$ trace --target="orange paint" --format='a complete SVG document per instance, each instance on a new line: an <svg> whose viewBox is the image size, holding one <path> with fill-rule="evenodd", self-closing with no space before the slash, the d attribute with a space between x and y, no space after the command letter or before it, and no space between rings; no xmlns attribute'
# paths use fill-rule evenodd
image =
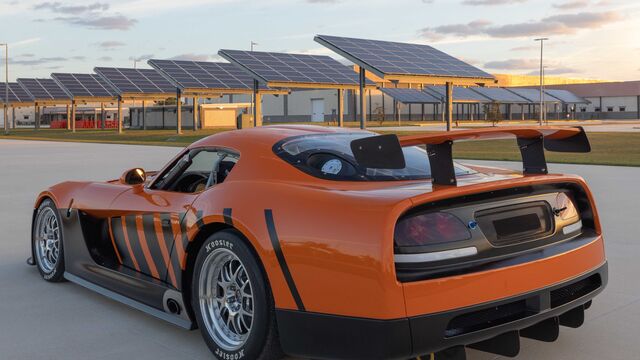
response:
<svg viewBox="0 0 640 360"><path fill-rule="evenodd" d="M404 284L398 281L395 272L393 233L397 219L415 206L449 198L510 188L544 184L569 183L582 188L591 204L595 232L601 236L601 228L593 197L583 179L573 175L553 174L532 176L506 170L458 177L458 186L433 187L429 180L363 182L326 180L309 175L280 159L273 151L274 144L288 137L305 135L356 132L361 130L306 126L282 125L223 132L198 141L184 150L213 147L229 149L240 154L240 159L224 182L199 193L187 194L132 187L115 180L107 183L69 182L54 186L42 193L41 198L48 195L59 205L74 199L74 206L98 218L121 217L128 251L132 254L123 216L153 213L170 213L170 224L175 241L173 253L161 247L163 260L168 264L170 282L178 284L186 267L187 254L182 241L181 214L189 213L183 221L189 240L193 240L200 230L195 224L195 214L202 214L203 223L225 226L223 215L225 207L232 210L233 228L247 239L263 267L277 308L292 310L297 308L271 243L265 222L264 209L272 210L281 248L306 310L311 312L379 319L394 319L474 305L532 291L569 280L597 267L606 260L602 239L575 250L545 259L501 269ZM418 135L401 138L403 144L445 141L452 137L468 139L512 137L515 131L522 136L536 137L542 132L551 138L566 138L579 132L574 128L540 127L530 128L520 127L506 130L473 130L434 135ZM154 217L154 232L162 233L162 224ZM171 275L171 259L179 265Z"/></svg>
<svg viewBox="0 0 640 360"><path fill-rule="evenodd" d="M154 227L163 259L165 264L167 264L168 275L171 282L174 287L177 287L178 285L173 267L170 261L170 257L169 252L166 246L161 221L158 213L153 215Z"/></svg>

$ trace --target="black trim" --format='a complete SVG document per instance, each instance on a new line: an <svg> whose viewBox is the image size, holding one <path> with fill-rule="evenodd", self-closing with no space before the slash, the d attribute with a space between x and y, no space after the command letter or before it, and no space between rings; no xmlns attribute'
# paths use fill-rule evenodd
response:
<svg viewBox="0 0 640 360"><path fill-rule="evenodd" d="M556 140L547 138L544 139L544 145L545 149L549 151L560 152L568 152L587 153L591 151L591 146L585 131L582 126L575 126L580 129L580 132L572 137L560 140Z"/></svg>
<svg viewBox="0 0 640 360"><path fill-rule="evenodd" d="M523 174L547 174L548 172L544 151L543 135L537 138L517 138L517 143L520 150L523 164Z"/></svg>
<svg viewBox="0 0 640 360"><path fill-rule="evenodd" d="M453 162L452 146L454 142L450 141L447 141L440 144L427 144L426 148L429 160L432 182L433 184L442 185L457 185L455 170L455 166Z"/></svg>
<svg viewBox="0 0 640 360"><path fill-rule="evenodd" d="M319 359L362 359L366 358L387 359L408 359L457 347L475 344L489 351L513 354L518 349L512 333L525 328L524 335L530 338L539 338L543 341L554 341L558 316L563 326L579 325L581 313L593 298L603 290L607 283L607 262L603 265L585 274L558 284L513 297L454 310L406 318L384 320L350 317L280 309L276 309L277 322L282 348L288 355ZM598 277L603 281L600 287L578 298L573 298L553 309L550 304L551 291L570 288L574 284L592 277ZM525 304L525 312L520 316L512 316L509 321L493 323L493 319L498 319L505 314L492 310L496 308L508 309L521 302ZM508 333L509 344L492 344L486 341ZM463 330L454 336L447 336L447 331L455 323L464 325ZM539 334L543 329L552 329L551 334ZM517 314L510 310L509 316Z"/></svg>
<svg viewBox="0 0 640 360"><path fill-rule="evenodd" d="M233 226L232 211L232 209L230 208L224 208L223 211L223 215L224 223L228 225Z"/></svg>
<svg viewBox="0 0 640 360"><path fill-rule="evenodd" d="M354 158L358 165L366 168L381 169L404 169L406 166L403 150L396 134L387 134L356 139L351 141L350 146Z"/></svg>
<svg viewBox="0 0 640 360"><path fill-rule="evenodd" d="M283 253L281 247L274 223L272 211L271 209L264 209L265 219L270 239L283 274L293 297L296 303L298 310L305 311L305 308L290 271Z"/></svg>

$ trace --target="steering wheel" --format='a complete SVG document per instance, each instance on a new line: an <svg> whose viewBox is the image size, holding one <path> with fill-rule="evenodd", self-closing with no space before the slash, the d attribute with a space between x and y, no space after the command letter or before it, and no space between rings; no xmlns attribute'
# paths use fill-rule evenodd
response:
<svg viewBox="0 0 640 360"><path fill-rule="evenodd" d="M173 190L180 192L189 193L194 193L198 190L198 186L202 184L206 184L207 180L208 180L208 176L198 173L190 173L184 175L181 179L177 181L175 186Z"/></svg>

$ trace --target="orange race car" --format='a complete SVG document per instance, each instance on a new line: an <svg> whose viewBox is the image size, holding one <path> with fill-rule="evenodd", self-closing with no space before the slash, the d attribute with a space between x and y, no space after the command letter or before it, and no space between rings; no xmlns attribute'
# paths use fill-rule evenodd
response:
<svg viewBox="0 0 640 360"><path fill-rule="evenodd" d="M366 131L308 126L270 126L215 134L190 145L160 171L146 174L141 168L128 171L118 180L103 182L63 182L42 192L35 203L32 231L32 262L48 282L66 279L190 330L198 327L216 359L279 359L285 354L309 358L338 359L407 359L414 358L465 359L465 346L511 357L519 354L520 336L550 342L557 339L560 325L579 328L593 299L607 284L607 266L600 224L592 195L582 177L548 173L543 151L588 152L591 148L582 128L536 127L495 128L409 136L379 135ZM522 156L523 172L458 164L452 161L452 144L459 140L516 138Z"/></svg>

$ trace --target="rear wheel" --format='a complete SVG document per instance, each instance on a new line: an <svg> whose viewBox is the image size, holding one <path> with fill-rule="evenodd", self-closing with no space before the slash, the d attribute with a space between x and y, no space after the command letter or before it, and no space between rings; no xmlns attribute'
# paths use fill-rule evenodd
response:
<svg viewBox="0 0 640 360"><path fill-rule="evenodd" d="M229 231L221 231L210 236L201 247L195 263L192 287L192 304L199 327L207 345L218 359L253 359L270 360L282 358L277 334L273 301L261 268L252 252L241 238L236 233Z"/></svg>
<svg viewBox="0 0 640 360"><path fill-rule="evenodd" d="M57 208L51 199L46 199L40 205L36 213L33 229L32 238L32 243L35 259L34 259L40 273L45 280L52 282L60 282L64 280L64 261L63 244L62 225Z"/></svg>

